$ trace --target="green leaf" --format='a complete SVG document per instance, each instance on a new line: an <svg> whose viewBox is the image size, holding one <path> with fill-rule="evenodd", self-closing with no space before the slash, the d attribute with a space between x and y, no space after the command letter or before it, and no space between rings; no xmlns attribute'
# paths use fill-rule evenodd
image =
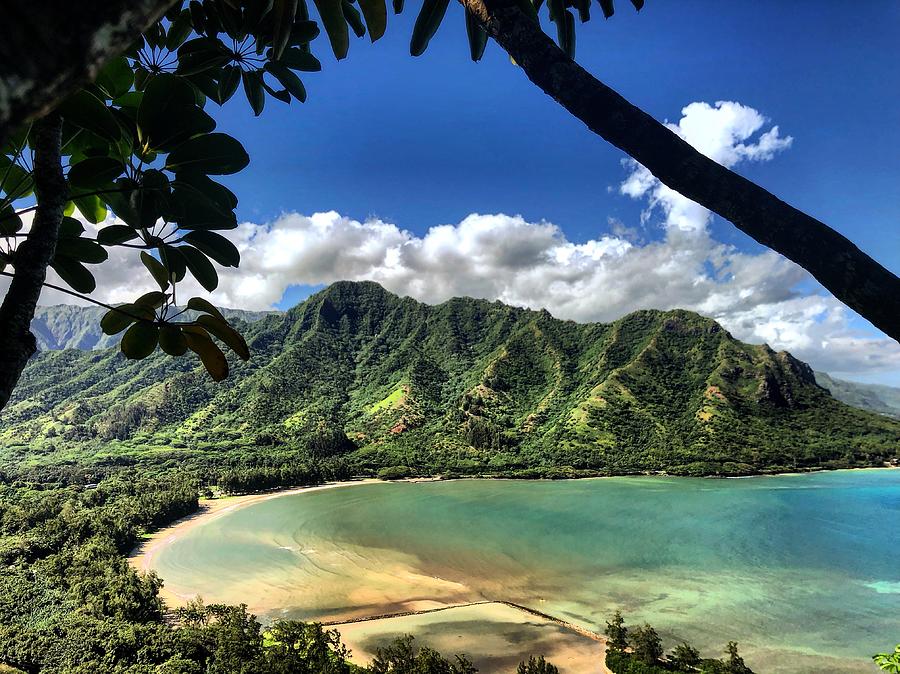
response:
<svg viewBox="0 0 900 674"><path fill-rule="evenodd" d="M187 233L183 238L185 242L189 243L224 267L238 267L240 262L240 253L233 243L223 236L214 232L201 230Z"/></svg>
<svg viewBox="0 0 900 674"><path fill-rule="evenodd" d="M80 221L72 217L64 215L61 221L59 231L58 238L78 238L84 231L84 227Z"/></svg>
<svg viewBox="0 0 900 674"><path fill-rule="evenodd" d="M206 17L201 3L197 0L190 0L188 9L190 13L193 29L199 33L205 32L206 26Z"/></svg>
<svg viewBox="0 0 900 674"><path fill-rule="evenodd" d="M121 135L121 129L107 106L100 99L84 90L80 90L61 103L56 110L67 122L88 130L108 140L117 141Z"/></svg>
<svg viewBox="0 0 900 674"><path fill-rule="evenodd" d="M23 222L11 204L7 204L2 208L0 208L0 236L10 236L20 231L23 226Z"/></svg>
<svg viewBox="0 0 900 674"><path fill-rule="evenodd" d="M302 102L306 101L306 91L302 82L296 74L282 64L270 61L266 64L265 69L278 79L278 80L293 97Z"/></svg>
<svg viewBox="0 0 900 674"><path fill-rule="evenodd" d="M485 50L488 39L488 35L476 17L466 9L465 14L466 27L470 50L470 55L473 62L480 61Z"/></svg>
<svg viewBox="0 0 900 674"><path fill-rule="evenodd" d="M353 30L357 37L362 37L366 32L366 28L359 13L348 0L342 0L342 11L347 22Z"/></svg>
<svg viewBox="0 0 900 674"><path fill-rule="evenodd" d="M165 45L169 51L173 51L180 47L188 37L192 30L192 20L190 10L184 9L179 13L177 17L172 23L169 29Z"/></svg>
<svg viewBox="0 0 900 674"><path fill-rule="evenodd" d="M166 268L161 262L145 251L141 251L140 255L140 259L151 275L163 291L169 287L170 283L169 273Z"/></svg>
<svg viewBox="0 0 900 674"><path fill-rule="evenodd" d="M134 75L128 60L124 57L118 57L111 60L100 70L94 83L102 88L110 99L116 99L126 94L130 89L134 81Z"/></svg>
<svg viewBox="0 0 900 674"><path fill-rule="evenodd" d="M200 315L197 320L206 330L222 341L243 360L249 360L250 354L247 344L243 337L231 326L223 319L210 315Z"/></svg>
<svg viewBox="0 0 900 674"><path fill-rule="evenodd" d="M165 151L172 149L192 136L211 132L215 127L215 121L196 104L196 93L192 85L185 78L163 72L151 80L147 86L137 114L137 127L140 141L153 148Z"/></svg>
<svg viewBox="0 0 900 674"><path fill-rule="evenodd" d="M249 163L249 157L241 144L230 136L220 133L212 133L189 139L176 148L167 156L165 169L175 172L187 170L200 171L206 174L221 175L236 173L246 167Z"/></svg>
<svg viewBox="0 0 900 674"><path fill-rule="evenodd" d="M194 297L189 299L186 305L188 309L189 309L210 314L217 317L222 320L226 320L219 310L207 300L198 297Z"/></svg>
<svg viewBox="0 0 900 674"><path fill-rule="evenodd" d="M241 69L236 66L225 66L223 69L223 75L219 81L218 100L220 104L229 100L234 94L241 81Z"/></svg>
<svg viewBox="0 0 900 674"><path fill-rule="evenodd" d="M222 230L233 229L237 227L237 222L233 209L221 205L193 186L185 183L176 183L175 188L169 200L166 218L171 222L177 222L181 229L194 230L200 229L209 230Z"/></svg>
<svg viewBox="0 0 900 674"><path fill-rule="evenodd" d="M182 332L189 348L196 353L214 381L223 381L228 375L228 364L223 352L216 345L202 327L196 326L183 326Z"/></svg>
<svg viewBox="0 0 900 674"><path fill-rule="evenodd" d="M108 335L114 335L120 333L137 320L142 318L143 320L153 321L155 317L153 311L146 307L141 307L134 304L124 304L119 306L114 310L110 310L101 318L100 325L102 331Z"/></svg>
<svg viewBox="0 0 900 674"><path fill-rule="evenodd" d="M346 57L349 47L349 32L341 5L342 0L314 0L316 6L330 41L334 55L339 60Z"/></svg>
<svg viewBox="0 0 900 674"><path fill-rule="evenodd" d="M265 93L263 89L262 73L258 71L244 71L242 74L242 79L245 96L250 104L255 116L259 116L262 112L265 104Z"/></svg>
<svg viewBox="0 0 900 674"><path fill-rule="evenodd" d="M125 333L121 341L120 346L122 352L127 358L135 360L140 360L148 356L154 352L158 344L159 334L158 327L152 323L141 321L133 324Z"/></svg>
<svg viewBox="0 0 900 674"><path fill-rule="evenodd" d="M424 0L422 7L418 15L414 26L410 44L410 53L414 56L419 56L424 52L440 25L449 4L449 0Z"/></svg>
<svg viewBox="0 0 900 674"><path fill-rule="evenodd" d="M54 259L51 266L68 286L69 285L75 291L85 294L90 293L96 288L96 282L90 271L78 261L68 258L63 257Z"/></svg>
<svg viewBox="0 0 900 674"><path fill-rule="evenodd" d="M292 28L295 19L297 8L297 0L274 0L272 11L274 19L274 30L272 46L275 59L280 58L290 41Z"/></svg>
<svg viewBox="0 0 900 674"><path fill-rule="evenodd" d="M176 174L173 187L187 186L199 192L226 211L230 211L237 207L238 200L235 194L223 185L214 181L204 174L196 172L184 171Z"/></svg>
<svg viewBox="0 0 900 674"><path fill-rule="evenodd" d="M133 192L139 188L139 184L134 179L122 177L115 181L117 191L105 193L102 197L115 214L131 227L138 228L141 224L140 214L135 206L135 201L131 198Z"/></svg>
<svg viewBox="0 0 900 674"><path fill-rule="evenodd" d="M129 226L115 224L100 229L97 233L97 240L100 244L108 246L115 245L129 241L137 237L137 232Z"/></svg>
<svg viewBox="0 0 900 674"><path fill-rule="evenodd" d="M307 45L319 35L320 31L317 23L313 21L304 20L294 21L291 31L289 42L290 45Z"/></svg>
<svg viewBox="0 0 900 674"><path fill-rule="evenodd" d="M159 331L159 345L162 350L169 355L177 357L183 355L188 349L187 342L180 328L170 325L162 325Z"/></svg>
<svg viewBox="0 0 900 674"><path fill-rule="evenodd" d="M634 6L637 11L640 11L643 7L645 3L645 0L631 0L632 5Z"/></svg>
<svg viewBox="0 0 900 674"><path fill-rule="evenodd" d="M199 37L184 43L178 50L178 65L176 69L176 75L186 76L200 73L223 66L232 60L232 56L218 40L206 37Z"/></svg>
<svg viewBox="0 0 900 674"><path fill-rule="evenodd" d="M119 177L124 170L124 164L118 160L111 157L89 157L73 165L69 170L68 178L71 185L78 188L98 188L106 185Z"/></svg>
<svg viewBox="0 0 900 674"><path fill-rule="evenodd" d="M280 61L284 65L291 69L309 72L316 72L321 70L321 63L315 56L298 48L291 48L286 50Z"/></svg>
<svg viewBox="0 0 900 674"><path fill-rule="evenodd" d="M386 28L387 20L386 0L357 0L362 11L370 37L371 41L375 42L383 36Z"/></svg>
<svg viewBox="0 0 900 674"><path fill-rule="evenodd" d="M70 238L66 237L58 240L55 254L57 258L61 257L68 258L79 261L86 264L98 264L107 260L108 254L106 250L100 245L94 241L81 238Z"/></svg>
<svg viewBox="0 0 900 674"><path fill-rule="evenodd" d="M89 195L91 196L74 197L72 199L80 212L89 223L96 224L102 222L107 216L107 208L97 195Z"/></svg>
<svg viewBox="0 0 900 674"><path fill-rule="evenodd" d="M557 23L558 29L564 25L564 32L558 32L558 36L560 40L560 45L570 59L574 59L575 55L575 47L576 39L574 15L569 10L565 10L563 17L563 21Z"/></svg>
<svg viewBox="0 0 900 674"><path fill-rule="evenodd" d="M30 195L33 191L34 183L32 173L26 170L17 164L13 163L10 158L4 155L0 155L0 192L5 192L7 195L7 201L13 201Z"/></svg>
<svg viewBox="0 0 900 674"><path fill-rule="evenodd" d="M198 282L208 291L214 290L218 284L218 275L209 259L197 249L191 246L178 246L179 252L183 255L188 269Z"/></svg>
<svg viewBox="0 0 900 674"><path fill-rule="evenodd" d="M168 294L160 291L152 291L143 295L133 303L137 306L153 310L157 309L163 305L169 296Z"/></svg>
<svg viewBox="0 0 900 674"><path fill-rule="evenodd" d="M613 0L598 0L605 18L610 18L614 13L614 4Z"/></svg>

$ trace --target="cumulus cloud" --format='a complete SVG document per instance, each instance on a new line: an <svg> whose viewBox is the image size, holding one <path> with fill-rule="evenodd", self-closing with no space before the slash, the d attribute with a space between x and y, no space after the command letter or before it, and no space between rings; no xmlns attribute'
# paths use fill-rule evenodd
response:
<svg viewBox="0 0 900 674"><path fill-rule="evenodd" d="M768 120L753 108L731 101L719 101L712 106L704 102L694 102L682 109L682 118L677 124L667 122L666 126L706 156L729 168L744 160L755 161L770 161L776 153L791 147L793 137L782 137L777 125L757 135ZM712 215L708 210L664 185L651 174L648 169L632 159L625 159L622 164L631 171L619 188L620 193L635 199L646 198L648 205L642 216L644 220L649 219L655 209L660 209L665 217L665 227L690 232L704 229Z"/></svg>
<svg viewBox="0 0 900 674"><path fill-rule="evenodd" d="M710 212L661 185L643 166L626 161L627 173L618 190L624 195L645 201L643 233L651 233L646 242L638 229L617 220L607 220L592 238L582 243L572 242L557 224L503 214L472 214L458 223L437 225L418 235L376 218L360 222L335 212L309 214L287 213L266 224L243 223L229 235L241 251L241 269L222 270L220 287L210 298L221 305L254 309L272 308L291 284L319 285L339 280L375 280L393 292L433 303L461 295L500 300L514 305L548 309L557 317L582 321L610 321L638 308L688 308L717 319L739 339L785 349L825 370L858 374L900 369L900 345L876 333L853 329L851 313L833 298L816 289L805 271L774 252L748 253L714 240L707 230ZM720 102L713 105L694 103L684 108L680 122L668 126L707 155L729 167L744 161L766 161L792 144L775 126L764 130L767 120L757 111L737 103ZM153 284L135 264L134 251L116 251L114 260L99 267L98 300L128 302ZM206 295L196 283L187 281L179 296ZM72 301L48 291L41 302Z"/></svg>

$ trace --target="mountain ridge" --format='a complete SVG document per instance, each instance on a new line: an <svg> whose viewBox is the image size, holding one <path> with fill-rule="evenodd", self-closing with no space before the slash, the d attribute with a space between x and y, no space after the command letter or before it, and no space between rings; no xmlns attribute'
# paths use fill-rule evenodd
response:
<svg viewBox="0 0 900 674"><path fill-rule="evenodd" d="M254 356L248 363L235 363L230 379L216 386L187 357L173 361L158 354L136 363L112 351L42 353L28 367L0 428L4 459L47 460L75 454L106 462L117 457L164 456L221 451L264 457L286 452L313 458L342 457L363 471L394 465L428 466L430 470L506 472L548 466L595 472L667 471L684 474L731 474L821 466L874 465L896 457L900 434L898 422L843 405L817 384L812 368L785 352L741 343L711 319L684 310L635 312L609 324L560 321L547 313L462 297L433 306L397 296L370 282L336 282L285 313L242 325Z"/></svg>

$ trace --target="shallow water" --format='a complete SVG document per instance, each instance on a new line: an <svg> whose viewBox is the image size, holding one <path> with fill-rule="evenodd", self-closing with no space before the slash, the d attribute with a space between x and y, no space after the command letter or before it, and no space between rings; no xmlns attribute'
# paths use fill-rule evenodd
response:
<svg viewBox="0 0 900 674"><path fill-rule="evenodd" d="M548 482L496 481L376 484L287 496L257 503L194 528L157 554L154 565L169 588L183 595L201 594L209 601L243 602L265 616L337 618L487 598L519 602L596 630L614 608L622 609L629 623L651 621L668 643L687 638L708 655L716 655L731 638L738 640L749 664L762 672L875 671L868 657L900 641L900 471L851 471L732 480L632 478Z"/></svg>

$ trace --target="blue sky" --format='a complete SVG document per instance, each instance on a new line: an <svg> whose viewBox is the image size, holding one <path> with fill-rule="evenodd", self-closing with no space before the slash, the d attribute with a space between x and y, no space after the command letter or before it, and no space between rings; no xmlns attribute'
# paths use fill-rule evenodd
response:
<svg viewBox="0 0 900 674"><path fill-rule="evenodd" d="M252 165L232 181L241 198L239 216L261 222L285 211L313 212L333 209L359 220L373 214L419 234L434 224L457 222L470 212L520 213L530 220L546 219L559 224L574 241L594 236L609 215L633 219L640 206L606 191L622 179L621 153L590 132L534 87L496 45L490 44L482 63L469 62L460 7L453 6L425 56L415 59L407 55L413 12L391 18L386 36L375 45L356 39L348 59L338 63L331 58L323 35L315 45L325 69L305 77L310 99L305 105L283 106L271 101L261 119L254 119L243 101L230 104L218 115L220 126L243 140L252 153ZM895 2L848 3L808 0L727 3L650 1L639 15L621 0L615 17L579 26L577 61L657 119L677 119L682 107L692 101L734 100L756 108L796 139L791 151L768 164L741 168L746 175L838 229L891 268L900 268L900 162L897 151L900 146L900 39L900 6ZM719 239L748 247L752 242L728 225L717 223L713 228Z"/></svg>
<svg viewBox="0 0 900 674"><path fill-rule="evenodd" d="M538 90L494 43L477 65L469 60L461 7L454 3L424 57L411 58L407 48L415 13L390 18L386 37L372 45L367 38L353 41L348 59L336 63L323 34L312 44L324 71L305 75L308 103L288 106L269 98L263 116L255 119L241 93L215 114L220 129L240 138L251 154L251 166L226 181L239 196L240 228L231 234L243 256L239 270L225 270L211 300L227 307L288 308L317 288L338 279L373 279L398 293L433 303L464 294L549 310L560 318L609 321L637 308L690 308L717 319L739 339L788 350L818 368L849 378L900 385L900 347L833 299L803 271L760 246L727 223L664 188ZM708 154L842 232L888 267L900 272L900 69L900 3L892 1L763 0L725 3L649 0L640 14L621 0L615 17L579 26L577 60L588 70ZM103 301L131 301L145 289L124 257L121 265L104 265Z"/></svg>

